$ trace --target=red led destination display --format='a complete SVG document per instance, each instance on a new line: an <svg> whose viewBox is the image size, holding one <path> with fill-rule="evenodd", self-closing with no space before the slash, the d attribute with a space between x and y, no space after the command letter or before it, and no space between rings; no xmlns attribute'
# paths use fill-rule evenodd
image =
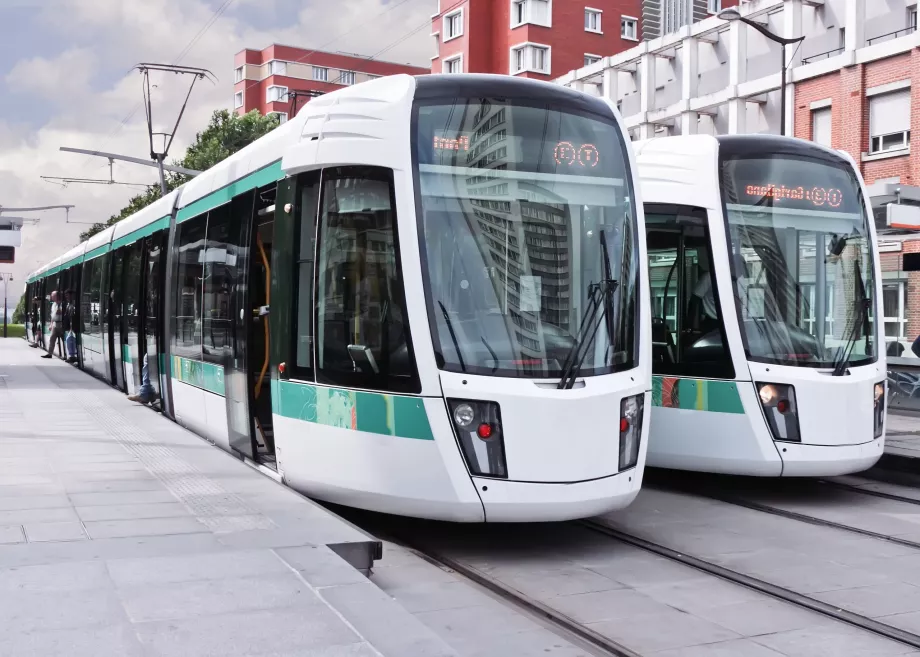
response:
<svg viewBox="0 0 920 657"><path fill-rule="evenodd" d="M745 201L755 203L766 197L781 202L785 200L792 201L804 201L811 204L816 208L827 207L836 209L842 206L844 195L840 189L831 187L814 187L808 188L803 186L791 187L784 185L765 184L757 185L750 184L745 186L744 191Z"/></svg>
<svg viewBox="0 0 920 657"><path fill-rule="evenodd" d="M578 166L590 168L598 166L600 159L600 155L597 147L593 144L588 143L582 144L577 144L567 141L561 141L554 147L554 159L557 164L567 166Z"/></svg>
<svg viewBox="0 0 920 657"><path fill-rule="evenodd" d="M433 147L435 151L470 151L470 140L469 135L461 135L452 137L438 136L433 136Z"/></svg>

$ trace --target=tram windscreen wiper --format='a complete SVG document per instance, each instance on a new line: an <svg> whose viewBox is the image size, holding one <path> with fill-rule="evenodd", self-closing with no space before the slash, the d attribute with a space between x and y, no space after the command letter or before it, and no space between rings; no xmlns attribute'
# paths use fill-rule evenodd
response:
<svg viewBox="0 0 920 657"><path fill-rule="evenodd" d="M859 337L859 328L862 324L867 337L870 323L869 312L870 301L867 296L864 282L862 278L858 260L854 264L854 274L856 281L856 294L857 298L854 302L854 309L857 314L851 327L849 335L843 349L834 363L833 376L842 376L846 373L852 351Z"/></svg>
<svg viewBox="0 0 920 657"><path fill-rule="evenodd" d="M593 283L589 285L588 303L584 312L578 334L564 362L562 374L556 389L571 389L574 385L591 345L604 317L609 314L612 297L619 283L612 279L609 255L604 231L600 230L600 244L605 278L598 283ZM613 343L613 333L608 337Z"/></svg>

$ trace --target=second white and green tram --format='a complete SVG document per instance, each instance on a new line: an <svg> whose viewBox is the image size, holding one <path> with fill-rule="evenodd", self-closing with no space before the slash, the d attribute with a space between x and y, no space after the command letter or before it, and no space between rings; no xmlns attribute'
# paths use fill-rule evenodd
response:
<svg viewBox="0 0 920 657"><path fill-rule="evenodd" d="M629 505L641 486L649 426L642 418L651 392L651 355L645 239L631 147L612 104L559 86L503 76L385 77L314 98L290 121L145 209L103 232L29 276L27 295L47 299L52 290L72 289L78 299L79 366L129 393L139 390L144 360L166 414L220 447L276 471L289 485L317 499L395 514L468 522L557 520L588 516Z"/></svg>
<svg viewBox="0 0 920 657"><path fill-rule="evenodd" d="M706 472L764 476L830 476L866 470L881 457L884 440L886 364L880 308L881 278L874 223L861 177L848 155L802 140L761 135L668 137L635 144L645 210L653 318L653 399L648 465Z"/></svg>

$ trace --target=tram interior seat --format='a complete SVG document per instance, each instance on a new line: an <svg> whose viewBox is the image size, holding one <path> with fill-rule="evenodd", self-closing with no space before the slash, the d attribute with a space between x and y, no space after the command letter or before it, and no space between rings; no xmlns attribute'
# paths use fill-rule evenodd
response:
<svg viewBox="0 0 920 657"><path fill-rule="evenodd" d="M668 326L664 318L652 317L652 330L653 362L661 364L673 364L675 361L675 356L676 346Z"/></svg>

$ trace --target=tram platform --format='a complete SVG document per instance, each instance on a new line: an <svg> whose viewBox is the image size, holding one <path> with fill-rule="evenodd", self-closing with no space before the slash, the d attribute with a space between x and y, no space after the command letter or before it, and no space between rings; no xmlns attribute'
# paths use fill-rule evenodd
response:
<svg viewBox="0 0 920 657"><path fill-rule="evenodd" d="M456 655L451 647L362 573L380 553L380 542L330 512L149 409L129 402L124 395L58 359L44 360L21 339L0 340L0 655L28 656L241 655L303 655L312 657L429 656Z"/></svg>
<svg viewBox="0 0 920 657"><path fill-rule="evenodd" d="M886 442L884 455L879 466L914 473L920 475L920 413L905 411L907 412L889 412L887 418Z"/></svg>

